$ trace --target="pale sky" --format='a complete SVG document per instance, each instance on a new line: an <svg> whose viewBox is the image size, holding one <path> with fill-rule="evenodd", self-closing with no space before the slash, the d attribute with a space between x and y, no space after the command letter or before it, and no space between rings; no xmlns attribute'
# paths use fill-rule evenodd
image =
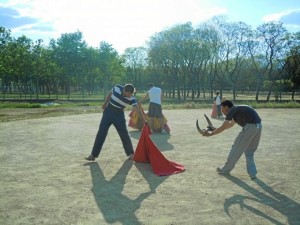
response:
<svg viewBox="0 0 300 225"><path fill-rule="evenodd" d="M251 25L253 29L265 22L274 21L282 21L285 27L291 32L300 31L300 0L0 0L0 26L10 29L13 37L17 37L24 35L33 40L42 39L47 44L51 38L57 39L64 33L72 33L78 30L82 32L84 39L89 46L98 47L101 41L106 41L121 54L127 47L137 47L144 46L151 36L158 32L175 25L190 22L195 26L217 15L226 15L229 21L236 22L241 21Z"/></svg>

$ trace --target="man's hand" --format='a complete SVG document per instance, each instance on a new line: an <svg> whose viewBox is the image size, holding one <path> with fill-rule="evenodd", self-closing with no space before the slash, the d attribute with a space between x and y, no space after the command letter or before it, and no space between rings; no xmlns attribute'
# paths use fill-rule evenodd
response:
<svg viewBox="0 0 300 225"><path fill-rule="evenodd" d="M207 131L202 134L202 135L206 137L212 136L212 132L208 131Z"/></svg>
<svg viewBox="0 0 300 225"><path fill-rule="evenodd" d="M146 120L148 119L142 118L144 119L144 123L147 124L148 124L150 123Z"/></svg>

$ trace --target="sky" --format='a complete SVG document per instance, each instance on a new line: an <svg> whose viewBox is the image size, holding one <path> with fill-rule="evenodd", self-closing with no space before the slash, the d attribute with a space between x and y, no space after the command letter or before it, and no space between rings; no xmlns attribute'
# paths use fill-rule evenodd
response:
<svg viewBox="0 0 300 225"><path fill-rule="evenodd" d="M123 53L126 48L145 46L147 41L156 33L176 25L190 22L195 27L215 16L221 15L226 16L229 22L244 22L249 25L254 29L258 26L264 23L274 21L281 21L289 32L295 32L300 31L300 0L0 0L0 26L4 27L11 30L11 35L16 38L24 35L33 40L43 39L46 44L52 39L57 39L63 34L79 31L83 33L83 38L89 46L95 47L99 47L100 42L104 41L108 43L121 54Z"/></svg>

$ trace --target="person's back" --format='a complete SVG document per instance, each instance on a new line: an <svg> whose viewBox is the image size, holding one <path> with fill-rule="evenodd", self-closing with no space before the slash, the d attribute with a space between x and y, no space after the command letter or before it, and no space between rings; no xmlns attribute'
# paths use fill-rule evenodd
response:
<svg viewBox="0 0 300 225"><path fill-rule="evenodd" d="M215 101L216 105L221 105L221 98L218 94L215 98Z"/></svg>
<svg viewBox="0 0 300 225"><path fill-rule="evenodd" d="M225 119L229 120L233 119L237 124L243 127L247 124L254 124L261 123L261 119L257 113L253 108L246 105L240 105L238 106L233 106L229 111Z"/></svg>
<svg viewBox="0 0 300 225"><path fill-rule="evenodd" d="M162 111L162 92L161 88L157 87L155 87L153 83L149 83L148 85L149 89L147 93L139 102L140 105L144 100L149 99L150 103L149 102L148 113L149 121L149 125L152 131L161 132L163 132L162 131L164 127L164 121ZM154 120L158 120L160 125L158 129L154 129Z"/></svg>
<svg viewBox="0 0 300 225"><path fill-rule="evenodd" d="M150 102L151 102L161 105L161 88L153 86L148 92L149 94Z"/></svg>

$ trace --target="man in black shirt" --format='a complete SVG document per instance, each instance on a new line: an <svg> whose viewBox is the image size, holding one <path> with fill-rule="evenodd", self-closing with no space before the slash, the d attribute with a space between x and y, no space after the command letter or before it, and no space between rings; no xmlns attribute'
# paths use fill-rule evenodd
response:
<svg viewBox="0 0 300 225"><path fill-rule="evenodd" d="M221 133L225 130L230 128L236 123L243 128L236 138L233 144L230 152L224 165L216 168L219 174L229 174L243 153L244 153L246 158L246 162L247 172L251 179L256 179L257 172L256 167L254 160L254 153L257 149L259 144L262 130L261 119L255 110L249 106L245 105L234 106L232 102L228 100L221 102L222 112L226 117L222 125L218 128L211 132L207 132L202 135L206 136L210 136Z"/></svg>

